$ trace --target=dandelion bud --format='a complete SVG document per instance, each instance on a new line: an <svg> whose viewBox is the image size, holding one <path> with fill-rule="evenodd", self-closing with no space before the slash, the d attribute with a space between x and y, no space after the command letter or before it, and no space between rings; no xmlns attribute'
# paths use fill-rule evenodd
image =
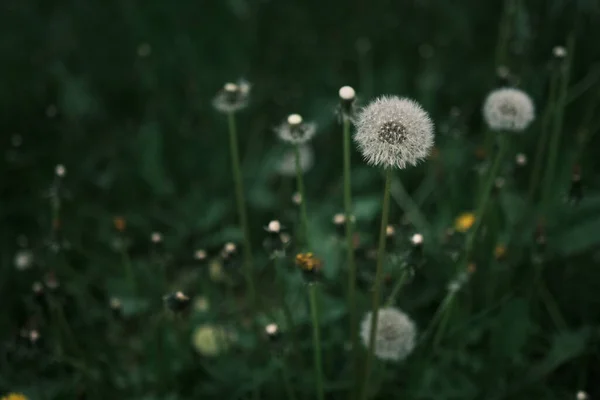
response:
<svg viewBox="0 0 600 400"><path fill-rule="evenodd" d="M379 309L377 316L377 324L374 345L375 343L374 353L377 357L383 360L398 361L405 359L413 350L415 346L416 328L414 323L406 314L399 310L391 307ZM373 318L372 312L367 313L362 322L360 332L363 343L368 348L370 343L372 318Z"/></svg>
<svg viewBox="0 0 600 400"><path fill-rule="evenodd" d="M433 146L433 124L429 116L418 103L410 99L393 96L383 96L372 102L360 112L356 125L357 129L354 138L367 163L386 168L398 168L402 169L409 165L415 165L421 160L428 156Z"/></svg>
<svg viewBox="0 0 600 400"><path fill-rule="evenodd" d="M298 114L292 114L288 116L287 120L275 129L278 136L282 141L293 144L302 144L307 142L312 139L312 138L316 132L316 124L308 122L304 122L302 117Z"/></svg>
<svg viewBox="0 0 600 400"><path fill-rule="evenodd" d="M55 173L57 177L61 178L65 176L66 174L66 168L61 164L60 164L55 167Z"/></svg>
<svg viewBox="0 0 600 400"><path fill-rule="evenodd" d="M167 306L170 310L176 312L180 312L184 310L189 306L190 302L190 298L184 294L180 291L164 296L163 300Z"/></svg>
<svg viewBox="0 0 600 400"><path fill-rule="evenodd" d="M216 110L223 113L230 113L235 112L247 107L249 100L251 86L246 80L240 80L236 83L226 83L213 100L213 105Z"/></svg>
<svg viewBox="0 0 600 400"><path fill-rule="evenodd" d="M14 259L14 264L16 269L20 271L24 271L28 269L32 266L34 260L33 253L28 250L20 250L15 254Z"/></svg>
<svg viewBox="0 0 600 400"><path fill-rule="evenodd" d="M486 99L483 108L483 114L486 122L491 130L498 131L504 131L519 132L525 130L534 119L534 106L530 97L524 92L520 90L511 88L505 88L492 91Z"/></svg>
<svg viewBox="0 0 600 400"><path fill-rule="evenodd" d="M556 46L552 49L552 53L555 58L561 59L565 58L567 54L567 50L562 46Z"/></svg>
<svg viewBox="0 0 600 400"><path fill-rule="evenodd" d="M522 167L526 165L527 163L527 159L526 155L522 153L518 153L515 158L515 164L516 162L517 166Z"/></svg>
<svg viewBox="0 0 600 400"><path fill-rule="evenodd" d="M157 244L161 243L162 241L162 234L158 232L153 232L151 235L151 239L152 243Z"/></svg>
<svg viewBox="0 0 600 400"><path fill-rule="evenodd" d="M290 177L295 177L297 173L296 168L296 155L294 150L289 150L284 152L280 161L277 167L277 171L280 175ZM304 173L310 170L314 164L314 151L309 145L302 145L298 147L300 166L300 170Z"/></svg>

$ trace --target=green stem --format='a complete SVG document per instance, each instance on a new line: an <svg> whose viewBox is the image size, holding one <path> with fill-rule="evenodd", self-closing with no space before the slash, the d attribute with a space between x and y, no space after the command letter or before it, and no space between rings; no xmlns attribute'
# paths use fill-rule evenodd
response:
<svg viewBox="0 0 600 400"><path fill-rule="evenodd" d="M121 243L122 247L121 251L122 253L122 260L126 275L130 285L130 289L132 292L133 296L136 296L138 294L138 290L137 286L136 277L128 252L127 245L124 238Z"/></svg>
<svg viewBox="0 0 600 400"><path fill-rule="evenodd" d="M551 196L554 191L553 183L556 171L556 165L559 149L566 101L568 89L570 70L570 66L573 55L574 47L574 35L572 34L568 37L567 52L567 58L561 72L560 86L556 103L556 107L553 113L554 117L552 128L552 132L544 180L543 212L548 212L548 208Z"/></svg>
<svg viewBox="0 0 600 400"><path fill-rule="evenodd" d="M289 373L287 369L286 361L281 359L280 363L281 367L281 371L285 389L287 398L289 400L296 400L292 386L290 380Z"/></svg>
<svg viewBox="0 0 600 400"><path fill-rule="evenodd" d="M317 284L313 283L309 285L309 295L313 328L314 362L317 381L317 398L320 400L324 400L323 378L321 354L320 329L317 298Z"/></svg>
<svg viewBox="0 0 600 400"><path fill-rule="evenodd" d="M348 277L348 308L350 316L350 329L352 354L354 365L354 371L355 383L359 375L359 369L358 336L356 306L356 266L354 258L353 233L352 205L351 192L351 156L350 119L344 116L343 121L344 151L344 195L345 221L346 236L347 258L349 272ZM356 392L353 390L352 395Z"/></svg>
<svg viewBox="0 0 600 400"><path fill-rule="evenodd" d="M450 311L454 302L455 293L450 291L444 300L439 316L436 315L436 319L440 319L439 325L433 340L433 349L437 348L442 338L449 320L450 315Z"/></svg>
<svg viewBox="0 0 600 400"><path fill-rule="evenodd" d="M512 18L516 11L515 0L505 0L504 5L504 10L502 18L498 40L496 47L496 52L495 56L496 66L500 66L502 65L506 66L507 50L511 34L511 30Z"/></svg>
<svg viewBox="0 0 600 400"><path fill-rule="evenodd" d="M308 220L306 208L306 199L304 186L303 173L301 166L300 153L299 146L297 143L294 147L295 155L295 159L297 179L297 190L300 195L301 199L300 205L301 235L300 233L301 243L307 246L308 238Z"/></svg>
<svg viewBox="0 0 600 400"><path fill-rule="evenodd" d="M235 186L235 190L238 214L243 232L244 240L244 271L250 298L251 308L255 305L256 299L255 288L252 270L253 261L248 222L246 213L244 193L240 163L236 125L234 112L228 113L228 122L230 141L230 147L232 171Z"/></svg>
<svg viewBox="0 0 600 400"><path fill-rule="evenodd" d="M503 136L507 134L502 132L499 135L499 148L491 168L489 172L481 195L479 204L475 214L475 223L468 236L467 239L465 254L465 261L468 262L470 257L474 241L478 230L482 223L486 210L489 199L491 194L493 185L506 151L507 150L508 138Z"/></svg>
<svg viewBox="0 0 600 400"><path fill-rule="evenodd" d="M399 292L406 282L409 275L409 272L405 271L404 270L395 285L385 304L385 307L390 307L393 303Z"/></svg>
<svg viewBox="0 0 600 400"><path fill-rule="evenodd" d="M542 121L541 130L539 137L530 185L529 194L529 199L533 201L540 178L541 170L543 161L543 157L548 139L548 128L555 105L556 97L556 91L559 79L558 74L554 74L551 78L548 102Z"/></svg>
<svg viewBox="0 0 600 400"><path fill-rule="evenodd" d="M363 382L363 389L361 399L366 400L368 396L368 382L374 355L376 330L377 330L378 315L382 282L383 278L383 267L385 256L386 234L386 228L388 223L389 211L390 194L392 175L392 169L387 169L385 173L386 177L383 198L381 223L379 240L378 255L374 288L370 331L368 352L365 367Z"/></svg>

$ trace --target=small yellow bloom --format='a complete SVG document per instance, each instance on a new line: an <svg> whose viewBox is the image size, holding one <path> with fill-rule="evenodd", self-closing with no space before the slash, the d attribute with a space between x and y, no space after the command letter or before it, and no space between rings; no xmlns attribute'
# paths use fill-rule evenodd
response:
<svg viewBox="0 0 600 400"><path fill-rule="evenodd" d="M9 394L1 398L0 399L1 400L28 400L28 399L25 395L18 393L9 393Z"/></svg>
<svg viewBox="0 0 600 400"><path fill-rule="evenodd" d="M495 247L494 252L495 258L498 260L500 260L504 258L506 254L507 249L505 248L507 247L501 244L499 244Z"/></svg>
<svg viewBox="0 0 600 400"><path fill-rule="evenodd" d="M473 225L475 221L475 215L471 212L461 213L455 220L455 224L454 225L456 230L463 233L469 230Z"/></svg>
<svg viewBox="0 0 600 400"><path fill-rule="evenodd" d="M322 266L322 261L316 257L313 253L310 252L306 253L301 253L297 254L296 259L296 264L302 269L306 271L319 271Z"/></svg>

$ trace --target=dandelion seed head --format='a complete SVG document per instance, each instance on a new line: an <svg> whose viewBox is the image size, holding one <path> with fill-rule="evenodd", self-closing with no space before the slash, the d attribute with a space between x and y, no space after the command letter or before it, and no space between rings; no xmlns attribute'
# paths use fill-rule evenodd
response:
<svg viewBox="0 0 600 400"><path fill-rule="evenodd" d="M518 153L515 158L515 161L518 166L525 166L527 163L527 157L526 155L522 153Z"/></svg>
<svg viewBox="0 0 600 400"><path fill-rule="evenodd" d="M278 325L274 323L269 323L271 324L266 325L265 330L266 334L270 336L276 335L277 334L279 330Z"/></svg>
<svg viewBox="0 0 600 400"><path fill-rule="evenodd" d="M294 150L289 150L284 152L280 161L277 167L277 171L280 175L290 177L295 177L297 173L296 170L296 155ZM300 165L300 169L303 173L308 171L314 166L314 151L309 145L300 145L298 149Z"/></svg>
<svg viewBox="0 0 600 400"><path fill-rule="evenodd" d="M289 233L285 233L285 232L280 234L280 239L283 245L288 244L291 242L291 236Z"/></svg>
<svg viewBox="0 0 600 400"><path fill-rule="evenodd" d="M578 391L576 395L576 399L579 400L588 400L589 398L588 394L584 391Z"/></svg>
<svg viewBox="0 0 600 400"><path fill-rule="evenodd" d="M277 220L272 220L274 221L270 221L267 227L267 230L270 232L275 233L279 233L281 229L281 223Z"/></svg>
<svg viewBox="0 0 600 400"><path fill-rule="evenodd" d="M386 228L386 236L388 236L389 237L394 235L395 233L395 227L392 225L387 225Z"/></svg>
<svg viewBox="0 0 600 400"><path fill-rule="evenodd" d="M375 345L374 354L379 358L383 360L398 361L405 359L411 353L415 346L416 327L413 321L404 313L398 309L392 307L379 309L377 320L377 328L375 334ZM363 343L366 347L369 347L371 330L371 324L373 316L372 312L368 312L365 316L361 324L360 332Z"/></svg>
<svg viewBox="0 0 600 400"><path fill-rule="evenodd" d="M237 247L233 242L229 242L224 245L224 249L223 249L225 253L230 254L235 253L237 249Z"/></svg>
<svg viewBox="0 0 600 400"><path fill-rule="evenodd" d="M351 101L355 99L356 95L355 89L350 86L344 86L339 89L339 96L341 100L347 101Z"/></svg>
<svg viewBox="0 0 600 400"><path fill-rule="evenodd" d="M512 88L503 88L492 91L485 100L483 108L483 112L484 118L490 129L497 131L504 131L519 132L525 130L534 119L535 115L534 106L530 97L524 92L520 90Z"/></svg>
<svg viewBox="0 0 600 400"><path fill-rule="evenodd" d="M162 242L162 234L158 232L153 232L151 235L151 239L152 243L158 244L158 243Z"/></svg>
<svg viewBox="0 0 600 400"><path fill-rule="evenodd" d="M297 192L292 195L292 202L297 205L300 205L302 202L302 195L298 192Z"/></svg>
<svg viewBox="0 0 600 400"><path fill-rule="evenodd" d="M333 219L333 223L336 225L341 225L345 223L346 219L345 215L342 213L338 213L334 215Z"/></svg>
<svg viewBox="0 0 600 400"><path fill-rule="evenodd" d="M29 333L29 340L33 343L37 342L39 340L40 336L39 332L36 330L31 330Z"/></svg>
<svg viewBox="0 0 600 400"><path fill-rule="evenodd" d="M287 117L286 121L277 127L275 131L280 139L285 142L293 144L302 144L310 141L316 132L316 124L311 122L305 122L300 114L292 114Z"/></svg>
<svg viewBox="0 0 600 400"><path fill-rule="evenodd" d="M230 113L235 112L247 107L249 102L251 87L250 83L245 80L241 79L236 83L228 82L224 84L223 88L219 91L213 100L213 105L216 110L223 113Z"/></svg>
<svg viewBox="0 0 600 400"><path fill-rule="evenodd" d="M194 258L197 260L202 261L206 259L207 257L207 253L206 251L202 249L199 249L194 252Z"/></svg>
<svg viewBox="0 0 600 400"><path fill-rule="evenodd" d="M421 160L428 156L434 142L433 133L434 126L429 116L418 103L410 99L393 96L383 96L372 102L360 112L356 124L356 131L354 138L367 163L377 166L402 169L410 165L415 165Z"/></svg>

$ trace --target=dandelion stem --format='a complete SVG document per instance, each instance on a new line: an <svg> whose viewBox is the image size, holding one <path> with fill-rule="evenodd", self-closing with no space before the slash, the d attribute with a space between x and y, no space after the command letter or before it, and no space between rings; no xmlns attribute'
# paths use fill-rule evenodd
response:
<svg viewBox="0 0 600 400"><path fill-rule="evenodd" d="M556 73L551 78L548 101L542 121L541 130L539 137L530 185L529 194L529 199L533 200L540 178L542 164L545 151L548 140L548 126L555 106L556 96L556 89L558 82L558 77Z"/></svg>
<svg viewBox="0 0 600 400"><path fill-rule="evenodd" d="M309 284L309 296L313 328L313 337L315 370L317 381L317 398L320 400L324 400L323 378L321 354L320 329L317 298L317 283Z"/></svg>
<svg viewBox="0 0 600 400"><path fill-rule="evenodd" d="M352 352L355 379L359 377L358 341L358 337L356 307L356 266L354 258L353 233L352 205L351 192L351 172L350 119L345 116L343 118L344 152L344 199L347 258L349 272L348 277L348 308L350 316L350 329Z"/></svg>
<svg viewBox="0 0 600 400"><path fill-rule="evenodd" d="M385 307L391 307L395 299L406 282L409 275L408 271L403 271L401 275L395 285L385 304Z"/></svg>
<svg viewBox="0 0 600 400"><path fill-rule="evenodd" d="M300 233L301 242L305 245L307 244L308 238L307 228L308 224L308 220L306 208L306 200L303 177L303 172L301 166L299 145L297 143L294 147L295 155L295 159L297 179L297 190L300 195L301 200L300 203L300 211L301 235Z"/></svg>
<svg viewBox="0 0 600 400"><path fill-rule="evenodd" d="M555 177L556 170L555 166L557 159L560 143L566 101L568 89L571 61L573 57L574 45L574 34L572 33L568 37L567 52L567 58L562 69L560 86L556 101L556 107L553 113L554 117L552 128L552 132L547 163L544 180L543 211L548 213L548 206L553 190L553 181Z"/></svg>
<svg viewBox="0 0 600 400"><path fill-rule="evenodd" d="M244 271L249 294L251 307L255 306L256 297L252 269L253 260L250 239L248 223L245 206L245 202L244 193L240 163L237 134L234 112L228 114L228 122L230 141L230 147L232 170L235 187L236 199L239 217L244 237Z"/></svg>
<svg viewBox="0 0 600 400"><path fill-rule="evenodd" d="M504 137L505 133L500 133L498 138L499 146L497 153L484 185L483 190L481 194L480 201L475 214L475 224L467 238L467 241L465 251L465 262L468 263L472 250L475 238L476 238L478 230L482 223L491 193L493 185L508 146L507 147L508 138Z"/></svg>
<svg viewBox="0 0 600 400"><path fill-rule="evenodd" d="M121 245L122 260L126 275L130 285L130 289L132 292L133 296L136 296L138 294L136 278L130 258L128 252L127 245L124 238Z"/></svg>
<svg viewBox="0 0 600 400"><path fill-rule="evenodd" d="M368 396L368 382L370 373L371 365L373 361L375 344L375 339L377 327L383 271L383 267L385 256L386 234L386 229L388 222L389 212L390 194L392 175L392 169L386 169L385 187L383 197L382 212L377 263L373 297L372 315L369 340L368 352L365 367L363 382L363 389L361 399L366 400Z"/></svg>

